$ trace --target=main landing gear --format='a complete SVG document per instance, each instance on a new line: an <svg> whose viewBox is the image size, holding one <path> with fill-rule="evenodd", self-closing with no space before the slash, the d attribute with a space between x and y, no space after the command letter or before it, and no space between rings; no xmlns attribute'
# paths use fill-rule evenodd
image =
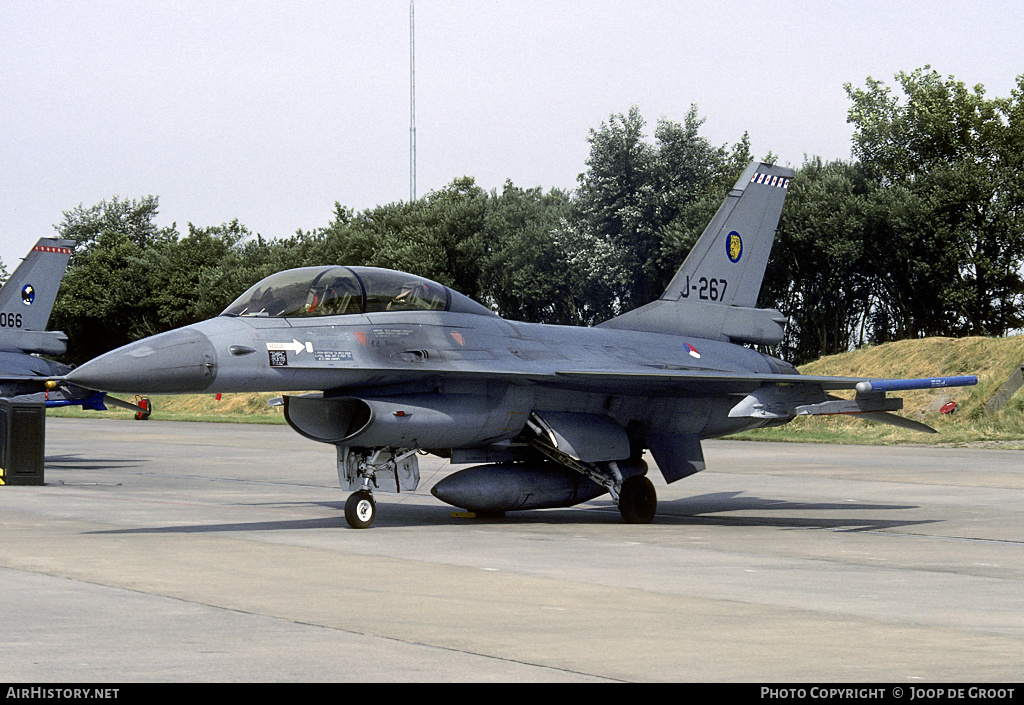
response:
<svg viewBox="0 0 1024 705"><path fill-rule="evenodd" d="M623 519L626 523L635 524L649 523L654 518L657 508L657 495L653 484L646 476L634 475L624 479L619 492L618 507Z"/></svg>
<svg viewBox="0 0 1024 705"><path fill-rule="evenodd" d="M657 496L654 484L645 476L647 465L640 457L631 460L596 463L585 463L559 450L551 440L553 434L544 432L543 427L536 423L530 427L536 434L527 440L535 449L550 459L583 475L598 484L606 488L619 509L624 522L631 524L651 523L657 511Z"/></svg>

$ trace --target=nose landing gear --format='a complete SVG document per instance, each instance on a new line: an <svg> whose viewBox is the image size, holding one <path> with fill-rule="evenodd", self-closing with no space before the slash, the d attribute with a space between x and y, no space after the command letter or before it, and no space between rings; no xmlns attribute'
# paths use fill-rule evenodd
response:
<svg viewBox="0 0 1024 705"><path fill-rule="evenodd" d="M376 512L375 502L372 493L369 489L362 489L350 495L345 506L345 518L350 527L357 529L369 528L373 523Z"/></svg>

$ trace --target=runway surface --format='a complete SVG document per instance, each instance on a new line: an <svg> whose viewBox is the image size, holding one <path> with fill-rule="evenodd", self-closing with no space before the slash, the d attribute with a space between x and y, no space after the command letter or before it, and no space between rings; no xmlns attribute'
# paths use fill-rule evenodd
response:
<svg viewBox="0 0 1024 705"><path fill-rule="evenodd" d="M865 447L714 441L704 443L708 470L669 486L651 469L661 503L652 525L624 525L607 496L572 509L512 513L501 519L464 519L429 495L429 487L456 467L425 457L420 488L410 495L378 494L378 519L371 530L351 530L345 523L333 448L303 439L286 427L125 421L47 418L45 487L0 487L0 635L4 680L13 682L256 681L781 681L984 682L1019 681L1024 660L1024 451L919 447Z"/></svg>

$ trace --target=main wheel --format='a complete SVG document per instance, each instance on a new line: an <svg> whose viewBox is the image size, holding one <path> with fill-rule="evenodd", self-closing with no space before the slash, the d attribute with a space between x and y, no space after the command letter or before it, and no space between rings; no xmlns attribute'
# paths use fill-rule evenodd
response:
<svg viewBox="0 0 1024 705"><path fill-rule="evenodd" d="M375 516L375 502L371 493L364 490L360 490L349 496L345 506L345 518L350 527L357 529L362 529L369 528L373 523Z"/></svg>
<svg viewBox="0 0 1024 705"><path fill-rule="evenodd" d="M633 524L649 523L654 517L657 509L657 500L656 491L652 483L647 477L637 475L626 478L623 482L619 495L619 510L625 522Z"/></svg>

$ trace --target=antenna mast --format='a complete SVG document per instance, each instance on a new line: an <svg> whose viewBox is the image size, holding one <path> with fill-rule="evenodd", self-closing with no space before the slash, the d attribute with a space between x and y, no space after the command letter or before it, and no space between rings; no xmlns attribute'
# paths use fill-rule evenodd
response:
<svg viewBox="0 0 1024 705"><path fill-rule="evenodd" d="M416 138L415 115L415 41L414 18L414 0L410 0L410 202L415 201L416 197Z"/></svg>

